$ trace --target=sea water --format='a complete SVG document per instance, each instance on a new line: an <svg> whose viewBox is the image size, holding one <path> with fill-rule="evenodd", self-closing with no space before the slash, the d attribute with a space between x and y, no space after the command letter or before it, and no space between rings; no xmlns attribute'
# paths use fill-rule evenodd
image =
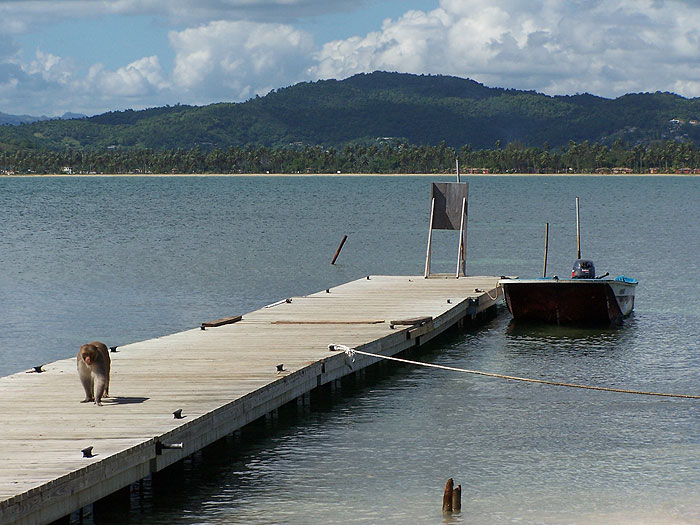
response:
<svg viewBox="0 0 700 525"><path fill-rule="evenodd" d="M700 523L700 401L599 392L521 383L402 364L335 392L332 401L245 431L185 461L165 488L155 481L133 496L131 510L102 517L101 522L142 523ZM192 328L207 320L247 312L283 298L310 293L370 274L422 274L426 251L430 181L454 180L446 177L269 177L70 177L0 178L0 376L22 371L39 364L74 356L79 345L95 338L114 346ZM700 394L700 316L698 200L700 180L690 177L469 177L468 274L534 277L542 275L545 223L550 223L548 275L567 276L576 257L575 197L581 197L581 256L594 260L598 272L638 278L635 312L621 327L582 329L514 325L505 309L482 326L451 334L430 345L418 358L431 363L541 379L647 391ZM452 272L457 268L457 233L435 232L432 271ZM449 476L462 486L462 513L446 516L441 513L442 488ZM329 263L344 234L349 236L335 266Z"/></svg>

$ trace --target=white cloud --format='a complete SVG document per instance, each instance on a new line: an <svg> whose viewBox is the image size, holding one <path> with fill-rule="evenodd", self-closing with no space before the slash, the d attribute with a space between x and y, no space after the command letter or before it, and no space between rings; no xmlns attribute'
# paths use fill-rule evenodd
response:
<svg viewBox="0 0 700 525"><path fill-rule="evenodd" d="M99 24L100 18L111 15L136 16L150 15L170 20L186 20L190 28L169 33L169 40L174 56L172 69L163 70L160 57L151 53L122 67L107 66L101 63L86 64L47 50L36 49L34 58L24 59L21 47L10 38L0 38L0 111L58 115L67 110L90 114L116 109L156 106L172 103L204 104L216 101L237 101L306 79L305 72L311 65L310 58L316 50L311 35L286 24L251 20L292 19L305 13L329 12L358 7L362 2L346 0L171 0L116 0L108 2L89 0L34 0L30 2L0 0L1 35L35 30L43 24L53 24L72 19ZM194 27L197 20L208 20L213 17L218 19ZM66 34L66 38L81 38L80 34Z"/></svg>
<svg viewBox="0 0 700 525"><path fill-rule="evenodd" d="M109 2L89 0L36 0L29 2L0 0L0 18L5 19L4 30L19 31L30 19L39 24L44 17L67 18L71 16L144 15L189 21L185 29L169 31L169 42L174 60L150 52L122 67L95 64L79 67L71 57L62 57L49 49L37 50L34 57L24 60L21 48L10 39L0 39L0 111L59 114L66 110L92 113L131 107L136 109L173 103L204 104L220 101L239 101L297 81L346 77L356 73L376 70L457 75L472 78L491 86L531 89L551 94L586 92L612 97L631 92L663 90L693 97L700 95L700 6L697 2L671 0L441 0L438 8L428 11L413 10L383 22L379 30L336 41L314 43L312 36L294 26L295 17L354 8L380 0L169 0L116 0Z"/></svg>
<svg viewBox="0 0 700 525"><path fill-rule="evenodd" d="M170 84L163 72L156 56L142 58L114 71L109 70L100 64L92 65L83 76L72 61L38 50L35 58L25 65L0 59L0 111L23 114L58 116L68 111L92 114L107 111L111 109L138 108L161 105L176 101L171 98Z"/></svg>
<svg viewBox="0 0 700 525"><path fill-rule="evenodd" d="M13 75L12 69L6 65L4 66L0 65L0 87L0 101L9 100L17 91L19 84L19 80L16 75Z"/></svg>
<svg viewBox="0 0 700 525"><path fill-rule="evenodd" d="M50 53L46 53L37 49L35 59L25 68L25 72L30 75L40 75L46 81L53 81L62 84L66 84L71 80L74 67L70 61L54 55Z"/></svg>
<svg viewBox="0 0 700 525"><path fill-rule="evenodd" d="M219 21L198 27L170 33L170 42L176 54L173 75L173 83L191 98L199 101L242 100L257 94L264 94L274 88L305 80L304 73L310 65L310 57L315 48L311 36L288 25L263 23Z"/></svg>
<svg viewBox="0 0 700 525"><path fill-rule="evenodd" d="M616 96L632 91L676 90L685 95L694 96L700 91L700 32L695 27L700 15L700 8L694 3L669 0L665 2L646 0L567 1L563 0L442 0L439 8L428 12L409 12L396 20L385 20L381 31L345 40L326 43L316 57L318 62L309 73L316 78L342 78L357 72L381 69L417 73L439 73L474 78L489 85L537 90L552 94L590 92L607 96Z"/></svg>
<svg viewBox="0 0 700 525"><path fill-rule="evenodd" d="M59 115L68 110L92 114L115 109L131 108L138 109L172 103L203 104L220 101L242 101L257 94L264 95L272 89L305 80L315 49L311 35L284 24L218 21L194 28L170 32L169 37L175 55L173 71L164 71L157 56L145 57L113 70L100 63L91 65L85 74L70 60L38 50L34 59L24 66L16 55L8 52L5 58L0 57L0 109L12 108L16 114L18 104L22 106L22 112L31 114L44 113L48 100L54 106L49 115Z"/></svg>
<svg viewBox="0 0 700 525"><path fill-rule="evenodd" d="M124 67L120 68L116 71L110 71L100 64L92 65L81 87L84 92L92 91L97 93L103 98L113 99L122 98L136 98L147 97L152 94L169 88L169 83L163 76L162 69L156 56L151 56L135 61Z"/></svg>

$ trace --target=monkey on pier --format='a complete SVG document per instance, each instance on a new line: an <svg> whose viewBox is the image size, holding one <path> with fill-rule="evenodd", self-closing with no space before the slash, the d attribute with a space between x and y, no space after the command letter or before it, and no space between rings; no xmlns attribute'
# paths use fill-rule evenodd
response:
<svg viewBox="0 0 700 525"><path fill-rule="evenodd" d="M95 341L81 346L77 356L77 367L80 379L85 390L86 396L83 403L93 401L98 405L102 405L101 401L103 397L109 397L110 361L109 351L106 345L98 341Z"/></svg>

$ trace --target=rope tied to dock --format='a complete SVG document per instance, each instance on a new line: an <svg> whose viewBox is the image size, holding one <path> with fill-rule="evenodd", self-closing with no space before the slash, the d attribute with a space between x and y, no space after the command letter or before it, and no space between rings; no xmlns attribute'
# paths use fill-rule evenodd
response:
<svg viewBox="0 0 700 525"><path fill-rule="evenodd" d="M489 291L490 290L482 290L478 288L475 288L475 293L482 293L488 296L492 301L497 301L500 294L499 293L499 289L502 289L503 287L499 282L494 290L495 294L496 295L492 297Z"/></svg>
<svg viewBox="0 0 700 525"><path fill-rule="evenodd" d="M336 344L328 345L330 351L343 351L354 363L356 354L408 364L477 375L514 381L533 383L553 386L619 393L673 398L694 399L700 399L700 395L684 394L678 394L646 391L578 384L549 380L528 378L448 366L415 361L362 351L342 345Z"/></svg>

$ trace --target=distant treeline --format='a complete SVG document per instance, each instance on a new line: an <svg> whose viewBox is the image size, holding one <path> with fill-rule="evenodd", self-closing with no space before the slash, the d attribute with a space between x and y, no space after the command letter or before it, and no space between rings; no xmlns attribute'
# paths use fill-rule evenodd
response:
<svg viewBox="0 0 700 525"><path fill-rule="evenodd" d="M0 173L28 174L89 173L105 174L172 173L184 174L229 173L264 173L277 174L310 173L447 173L454 171L457 157L464 172L471 169L493 173L583 173L628 171L634 173L672 173L700 169L700 149L692 143L671 141L645 146L627 146L618 141L610 147L596 143L570 141L568 146L554 150L546 146L541 148L512 143L503 148L498 142L493 149L474 150L468 144L458 151L442 143L435 146L402 144L348 145L340 149L314 146L278 147L231 147L227 149L154 150L150 149L93 151L31 151L0 152Z"/></svg>

